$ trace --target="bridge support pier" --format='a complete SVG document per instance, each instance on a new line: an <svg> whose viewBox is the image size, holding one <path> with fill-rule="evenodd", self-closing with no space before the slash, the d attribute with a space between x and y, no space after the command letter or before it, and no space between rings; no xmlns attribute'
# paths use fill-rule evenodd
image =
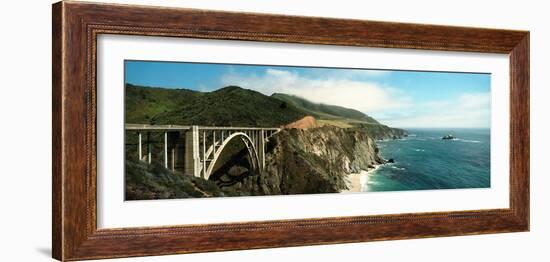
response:
<svg viewBox="0 0 550 262"><path fill-rule="evenodd" d="M199 143L199 130L198 126L192 126L185 134L185 152L184 156L185 174L192 175L196 177L200 177L200 160L201 162L199 151L200 150Z"/></svg>
<svg viewBox="0 0 550 262"><path fill-rule="evenodd" d="M151 140L151 136L150 132L147 132L147 160L148 164L151 164L152 158L152 149Z"/></svg>
<svg viewBox="0 0 550 262"><path fill-rule="evenodd" d="M138 159L141 161L143 161L142 150L142 134L140 131L138 134Z"/></svg>
<svg viewBox="0 0 550 262"><path fill-rule="evenodd" d="M168 132L164 132L164 164L165 168L168 169Z"/></svg>
<svg viewBox="0 0 550 262"><path fill-rule="evenodd" d="M259 132L259 141L258 145L259 145L258 149L259 167L260 172L263 171L263 170L265 166L265 133L263 129L262 128Z"/></svg>
<svg viewBox="0 0 550 262"><path fill-rule="evenodd" d="M174 171L175 171L176 162L175 153L176 143L174 142L176 141L172 142L171 153L171 170Z"/></svg>

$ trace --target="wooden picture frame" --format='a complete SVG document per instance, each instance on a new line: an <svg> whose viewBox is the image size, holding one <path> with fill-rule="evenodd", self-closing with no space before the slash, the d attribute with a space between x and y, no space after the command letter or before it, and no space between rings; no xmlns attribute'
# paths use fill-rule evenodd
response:
<svg viewBox="0 0 550 262"><path fill-rule="evenodd" d="M519 31L367 21L212 11L187 9L105 4L65 1L53 4L53 44L52 48L53 78L52 140L53 156L53 231L52 235L53 257L59 260L76 260L246 249L432 237L529 231L529 31ZM494 53L509 54L510 61L510 208L504 209L324 218L253 222L114 229L98 229L96 222L96 43L99 34L112 34L237 40L411 49Z"/></svg>

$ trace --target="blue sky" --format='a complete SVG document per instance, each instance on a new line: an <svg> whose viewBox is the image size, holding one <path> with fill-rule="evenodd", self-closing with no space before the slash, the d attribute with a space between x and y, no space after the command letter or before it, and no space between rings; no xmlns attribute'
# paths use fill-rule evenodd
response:
<svg viewBox="0 0 550 262"><path fill-rule="evenodd" d="M218 64L170 62L125 61L125 82L138 85L171 88L184 88L206 92L215 90L228 85L236 85L270 95L275 92L293 94L319 103L332 104L356 109L374 117L383 123L396 127L445 127L486 128L490 126L490 74L378 70L298 67Z"/></svg>

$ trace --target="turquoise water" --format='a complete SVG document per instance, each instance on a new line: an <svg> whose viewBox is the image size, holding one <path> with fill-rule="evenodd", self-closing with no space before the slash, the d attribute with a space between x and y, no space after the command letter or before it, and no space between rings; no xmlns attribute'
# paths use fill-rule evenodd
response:
<svg viewBox="0 0 550 262"><path fill-rule="evenodd" d="M471 188L485 188L490 187L490 129L407 129L410 136L400 140L378 141L381 156L387 159L393 158L396 163L383 165L369 174L366 183L366 191L388 191L411 190L444 189ZM442 140L441 137L450 133L457 138L454 140Z"/></svg>

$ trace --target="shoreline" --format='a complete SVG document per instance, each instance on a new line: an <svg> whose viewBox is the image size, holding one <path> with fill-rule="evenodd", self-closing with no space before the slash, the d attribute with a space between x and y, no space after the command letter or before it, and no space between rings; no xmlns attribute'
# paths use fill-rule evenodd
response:
<svg viewBox="0 0 550 262"><path fill-rule="evenodd" d="M346 185L348 189L340 191L340 193L345 193L368 192L368 179L370 174L380 168L380 166L393 163L393 159L386 160L382 158L383 163L375 164L373 168L365 170L361 170L357 173L352 173L346 174ZM407 135L392 138L376 139L374 143L401 140L402 140L409 136L409 134L405 134ZM375 145L378 147L378 144Z"/></svg>
<svg viewBox="0 0 550 262"><path fill-rule="evenodd" d="M368 187L367 183L368 177L374 171L384 164L378 164L368 171L362 170L358 173L351 173L346 175L346 184L348 188L347 190L342 190L341 193L347 193L366 192L367 187Z"/></svg>

